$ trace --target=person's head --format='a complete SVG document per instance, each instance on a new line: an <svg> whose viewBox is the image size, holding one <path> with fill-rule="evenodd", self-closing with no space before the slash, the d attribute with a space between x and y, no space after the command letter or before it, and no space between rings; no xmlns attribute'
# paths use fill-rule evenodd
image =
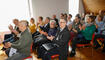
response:
<svg viewBox="0 0 105 60"><path fill-rule="evenodd" d="M65 28L67 22L68 21L64 19L60 19L59 24L61 29Z"/></svg>
<svg viewBox="0 0 105 60"><path fill-rule="evenodd" d="M64 18L64 14L62 12L60 15L61 20L62 19Z"/></svg>
<svg viewBox="0 0 105 60"><path fill-rule="evenodd" d="M91 12L90 15L94 16L94 12Z"/></svg>
<svg viewBox="0 0 105 60"><path fill-rule="evenodd" d="M13 19L13 24L14 22L15 26L18 26L19 22L19 20L17 19Z"/></svg>
<svg viewBox="0 0 105 60"><path fill-rule="evenodd" d="M85 13L82 13L82 17L85 17Z"/></svg>
<svg viewBox="0 0 105 60"><path fill-rule="evenodd" d="M48 17L46 17L45 22L45 24L48 24L50 22L50 18Z"/></svg>
<svg viewBox="0 0 105 60"><path fill-rule="evenodd" d="M80 19L80 14L76 14L75 18L76 17L79 17Z"/></svg>
<svg viewBox="0 0 105 60"><path fill-rule="evenodd" d="M79 23L80 21L80 17L78 16L76 16L74 21L76 22L74 23Z"/></svg>
<svg viewBox="0 0 105 60"><path fill-rule="evenodd" d="M89 15L86 21L87 23L91 23L94 22L94 17L90 15L90 17Z"/></svg>
<svg viewBox="0 0 105 60"><path fill-rule="evenodd" d="M64 18L67 18L67 13L65 13L64 16Z"/></svg>
<svg viewBox="0 0 105 60"><path fill-rule="evenodd" d="M51 20L50 23L50 28L55 28L56 26L56 21L55 20Z"/></svg>
<svg viewBox="0 0 105 60"><path fill-rule="evenodd" d="M53 19L57 18L56 17L56 15L53 15Z"/></svg>
<svg viewBox="0 0 105 60"><path fill-rule="evenodd" d="M104 14L102 10L99 10L99 15L103 15Z"/></svg>
<svg viewBox="0 0 105 60"><path fill-rule="evenodd" d="M34 18L31 18L30 21L31 24L34 24L35 22Z"/></svg>
<svg viewBox="0 0 105 60"><path fill-rule="evenodd" d="M68 16L69 21L72 17L72 15L70 13Z"/></svg>
<svg viewBox="0 0 105 60"><path fill-rule="evenodd" d="M38 21L40 24L43 20L43 17L41 16L39 16Z"/></svg>
<svg viewBox="0 0 105 60"><path fill-rule="evenodd" d="M97 15L97 17L98 21L102 21L103 17L102 15Z"/></svg>
<svg viewBox="0 0 105 60"><path fill-rule="evenodd" d="M25 20L21 20L19 23L19 29L22 33L23 32L27 29L27 21Z"/></svg>

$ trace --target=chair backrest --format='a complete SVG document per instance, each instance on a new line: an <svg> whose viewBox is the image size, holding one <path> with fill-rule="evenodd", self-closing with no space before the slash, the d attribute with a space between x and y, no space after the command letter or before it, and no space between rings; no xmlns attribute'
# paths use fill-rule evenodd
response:
<svg viewBox="0 0 105 60"><path fill-rule="evenodd" d="M93 33L91 43L93 46L94 36L95 38L95 33Z"/></svg>
<svg viewBox="0 0 105 60"><path fill-rule="evenodd" d="M32 48L33 44L32 42L30 49L31 53L32 53Z"/></svg>

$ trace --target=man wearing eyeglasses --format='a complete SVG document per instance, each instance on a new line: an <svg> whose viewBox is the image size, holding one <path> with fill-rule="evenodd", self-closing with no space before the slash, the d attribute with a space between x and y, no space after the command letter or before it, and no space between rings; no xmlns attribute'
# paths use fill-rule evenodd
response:
<svg viewBox="0 0 105 60"><path fill-rule="evenodd" d="M64 19L60 19L59 24L60 28L59 28L57 33L55 37L53 36L47 36L48 39L52 41L52 42L57 44L59 46L56 48L52 49L45 54L44 55L42 58L42 60L51 60L51 56L55 54L59 54L59 60L67 60L68 48L68 42L70 38L70 34L67 26L66 27L67 21Z"/></svg>

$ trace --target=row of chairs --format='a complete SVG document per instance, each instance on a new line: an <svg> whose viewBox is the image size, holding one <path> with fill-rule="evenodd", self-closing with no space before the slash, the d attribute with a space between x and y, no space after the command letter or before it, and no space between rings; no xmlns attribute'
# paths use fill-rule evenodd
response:
<svg viewBox="0 0 105 60"><path fill-rule="evenodd" d="M79 47L92 46L93 46L93 42L94 40L95 34L93 34L92 37L91 43L85 44L78 44L75 46ZM59 54L54 54L56 55L52 55L51 58L53 60L54 60L59 57ZM32 56L28 56L30 57L24 58L24 60L33 60ZM97 39L103 41L105 39L99 38ZM70 46L71 40L73 39L71 39L68 44L68 46ZM31 46L31 53L32 51L32 47L33 43ZM93 48L92 50L92 57L93 55Z"/></svg>

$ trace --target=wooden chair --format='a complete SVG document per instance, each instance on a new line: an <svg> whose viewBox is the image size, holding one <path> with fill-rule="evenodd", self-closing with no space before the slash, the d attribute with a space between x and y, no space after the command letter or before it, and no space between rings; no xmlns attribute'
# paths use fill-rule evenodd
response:
<svg viewBox="0 0 105 60"><path fill-rule="evenodd" d="M56 55L52 55L51 58L53 60L57 60L57 59L59 56L59 54L54 54ZM68 46L70 46L71 39L70 41L69 39Z"/></svg>
<svg viewBox="0 0 105 60"><path fill-rule="evenodd" d="M92 36L92 38L91 43L85 44L78 44L75 46L80 47L84 47L89 46L93 46L93 42L95 35L94 33ZM92 49L92 57L93 55L93 47ZM81 60L81 54L80 56L80 60Z"/></svg>

